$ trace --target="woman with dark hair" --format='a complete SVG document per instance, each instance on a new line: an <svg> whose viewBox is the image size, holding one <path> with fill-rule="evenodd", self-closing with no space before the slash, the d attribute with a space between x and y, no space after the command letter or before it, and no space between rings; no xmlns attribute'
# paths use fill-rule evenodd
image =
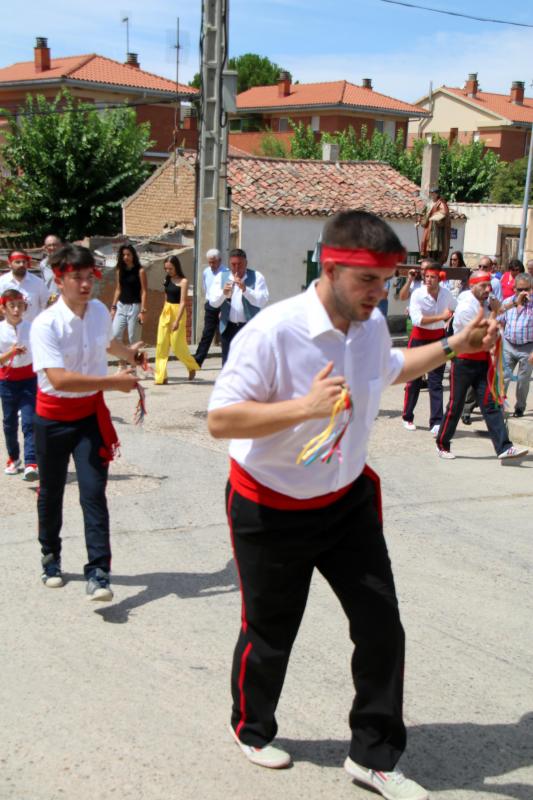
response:
<svg viewBox="0 0 533 800"><path fill-rule="evenodd" d="M461 251L453 251L450 256L449 263L449 268L466 268L467 266ZM468 289L468 277L461 280L451 280L449 288L456 297L462 292Z"/></svg>
<svg viewBox="0 0 533 800"><path fill-rule="evenodd" d="M188 291L188 281L184 274L178 256L171 256L165 261L164 266L166 276L163 284L166 298L159 320L156 349L155 372L154 381L156 385L167 383L167 365L170 347L176 356L187 367L189 380L193 380L197 371L200 367L189 351L186 338L186 325L187 317L186 306Z"/></svg>
<svg viewBox="0 0 533 800"><path fill-rule="evenodd" d="M117 256L116 273L116 286L111 308L111 314L113 322L112 337L122 341L124 330L127 329L129 344L139 341L141 337L141 327L145 321L147 294L147 281L145 271L142 267L137 253L134 247L128 243L120 246Z"/></svg>
<svg viewBox="0 0 533 800"><path fill-rule="evenodd" d="M505 300L515 295L514 292L515 279L518 274L525 272L524 266L521 260L517 259L512 259L508 262L507 271L502 275L501 282L501 286L503 298Z"/></svg>

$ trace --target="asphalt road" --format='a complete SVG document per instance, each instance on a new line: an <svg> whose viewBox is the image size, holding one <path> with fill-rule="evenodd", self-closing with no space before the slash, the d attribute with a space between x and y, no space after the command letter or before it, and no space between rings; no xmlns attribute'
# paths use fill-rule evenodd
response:
<svg viewBox="0 0 533 800"><path fill-rule="evenodd" d="M278 713L280 741L295 757L292 769L274 773L248 764L228 735L230 659L239 623L240 602L224 517L223 493L227 469L226 444L210 440L205 427L205 407L220 361L209 359L197 382L187 383L182 365L170 363L170 385L147 389L148 415L143 429L132 425L135 397L113 394L108 398L122 443L122 457L112 465L108 492L112 521L114 602L96 607L85 600L83 579L84 543L74 473L70 476L65 498L63 565L69 581L62 590L48 590L39 581L39 550L36 540L35 487L2 475L2 604L0 796L3 800L94 800L97 796L122 800L218 800L224 798L307 800L362 800L373 796L353 783L342 769L348 738L347 716L352 694L347 624L327 584L317 575L291 661ZM457 431L454 462L438 460L427 426L409 434L401 426L402 389L394 386L385 393L372 440L369 462L382 476L387 536L407 635L405 714L410 740L401 765L405 772L429 788L433 799L533 800L532 499L533 458L505 468L496 459L480 422ZM428 394L422 393L416 421L426 423Z"/></svg>

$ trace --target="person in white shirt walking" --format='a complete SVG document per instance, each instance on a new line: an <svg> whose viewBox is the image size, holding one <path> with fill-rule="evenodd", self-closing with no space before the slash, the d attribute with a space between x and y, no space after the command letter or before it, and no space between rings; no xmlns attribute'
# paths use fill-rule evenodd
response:
<svg viewBox="0 0 533 800"><path fill-rule="evenodd" d="M57 288L55 282L54 274L50 264L50 258L62 247L62 240L54 234L50 234L45 237L43 248L46 255L41 259L39 266L42 280L43 280L50 294L55 294Z"/></svg>
<svg viewBox="0 0 533 800"><path fill-rule="evenodd" d="M113 337L111 316L105 305L91 296L95 278L100 277L91 252L85 247L66 245L53 255L51 265L62 296L33 322L30 334L34 368L39 378L35 419L35 444L41 484L37 504L40 543L42 556L42 583L49 588L61 587L64 583L61 568L61 538L63 497L70 457L74 459L83 514L88 561L84 568L88 600L111 600L113 596L109 583L111 556L106 488L109 462L113 459L119 443L102 393L109 390L129 392L138 384L133 368L114 375L107 375L107 351L133 365L139 360L140 342L128 347Z"/></svg>
<svg viewBox="0 0 533 800"><path fill-rule="evenodd" d="M206 255L208 266L204 268L202 276L203 289L206 300L204 307L204 326L201 337L194 357L200 368L208 354L208 353L219 323L220 313L220 307L216 308L211 305L208 300L209 292L214 279L219 275L222 270L228 270L222 264L221 254L219 250L214 248L207 251Z"/></svg>
<svg viewBox="0 0 533 800"><path fill-rule="evenodd" d="M46 308L50 294L43 280L28 271L31 264L31 257L23 250L14 250L9 253L8 260L10 267L10 272L0 277L0 295L8 289L15 289L21 292L27 305L27 309L25 313L25 320L31 323L40 312Z"/></svg>
<svg viewBox="0 0 533 800"><path fill-rule="evenodd" d="M392 350L386 321L377 308L385 284L406 254L394 231L382 220L367 212L347 211L330 218L323 231L321 249L321 276L306 292L271 306L251 320L233 342L228 360L217 381L208 406L208 427L214 438L230 438L231 466L226 498L228 520L242 592L242 624L233 659L231 733L250 762L273 769L289 766L291 755L271 744L278 730L275 715L291 651L305 608L314 568L318 569L330 584L349 619L351 636L355 649L351 667L356 692L349 719L352 737L345 768L352 777L393 800L427 800L427 791L395 768L407 742L402 714L404 640L389 557L383 535L379 478L365 463L372 424L378 412L382 390L391 383L407 381L445 362L447 350L440 341L406 351ZM354 406L338 448L339 456L327 463L318 459L307 467L296 461L309 439L318 435L340 399L345 403L349 392ZM451 346L468 351L472 337L480 328L484 347L490 348L496 339L497 323L481 321L481 317L449 341Z"/></svg>
<svg viewBox="0 0 533 800"><path fill-rule="evenodd" d="M227 361L231 341L246 324L251 319L268 303L269 295L265 279L261 272L247 268L247 257L244 250L237 248L229 252L229 269L223 268L212 283L209 291L208 300L211 306L215 308L220 308L220 319L219 323L222 351L222 365Z"/></svg>
<svg viewBox="0 0 533 800"><path fill-rule="evenodd" d="M413 326L407 348L421 347L431 341L437 341L444 338L449 321L457 304L457 300L448 289L439 285L441 277L441 266L437 263L432 261L425 271L425 285L414 291L411 297L409 313ZM430 408L429 427L433 436L437 435L443 415L443 378L445 365L443 364L428 373L427 381L430 398ZM404 427L411 432L417 429L414 420L414 412L422 385L422 378L418 377L407 383L405 387L403 412L402 417Z"/></svg>

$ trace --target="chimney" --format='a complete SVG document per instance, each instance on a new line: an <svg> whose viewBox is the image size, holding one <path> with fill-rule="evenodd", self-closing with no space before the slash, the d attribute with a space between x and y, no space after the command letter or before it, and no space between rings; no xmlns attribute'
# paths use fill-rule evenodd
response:
<svg viewBox="0 0 533 800"><path fill-rule="evenodd" d="M335 162L339 160L339 145L335 143L323 142L322 145L322 161L331 162Z"/></svg>
<svg viewBox="0 0 533 800"><path fill-rule="evenodd" d="M140 64L138 60L138 54L136 53L131 52L127 53L127 58L125 63L129 66L133 67L137 69L140 69Z"/></svg>
<svg viewBox="0 0 533 800"><path fill-rule="evenodd" d="M362 88L368 89L372 90L372 79L370 78L363 78L362 81Z"/></svg>
<svg viewBox="0 0 533 800"><path fill-rule="evenodd" d="M523 105L524 97L524 87L525 85L523 81L513 81L511 86L510 97L511 102L518 105Z"/></svg>
<svg viewBox="0 0 533 800"><path fill-rule="evenodd" d="M291 82L292 78L290 73L286 71L281 71L279 74L277 86L278 86L278 97L286 97L290 95L291 86Z"/></svg>
<svg viewBox="0 0 533 800"><path fill-rule="evenodd" d="M43 72L49 70L51 66L50 51L47 44L47 38L43 37L37 37L34 52L34 63L36 72Z"/></svg>
<svg viewBox="0 0 533 800"><path fill-rule="evenodd" d="M468 96L475 98L479 87L477 77L477 73L470 73L464 87L464 90Z"/></svg>

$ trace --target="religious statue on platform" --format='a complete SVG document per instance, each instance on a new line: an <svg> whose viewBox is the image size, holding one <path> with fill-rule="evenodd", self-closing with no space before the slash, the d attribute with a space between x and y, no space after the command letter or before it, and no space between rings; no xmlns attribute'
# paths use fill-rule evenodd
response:
<svg viewBox="0 0 533 800"><path fill-rule="evenodd" d="M430 198L420 219L419 224L425 229L421 243L420 254L423 258L430 258L443 265L447 260L449 252L451 228L450 219L450 212L446 202L441 196L437 187L430 189Z"/></svg>

